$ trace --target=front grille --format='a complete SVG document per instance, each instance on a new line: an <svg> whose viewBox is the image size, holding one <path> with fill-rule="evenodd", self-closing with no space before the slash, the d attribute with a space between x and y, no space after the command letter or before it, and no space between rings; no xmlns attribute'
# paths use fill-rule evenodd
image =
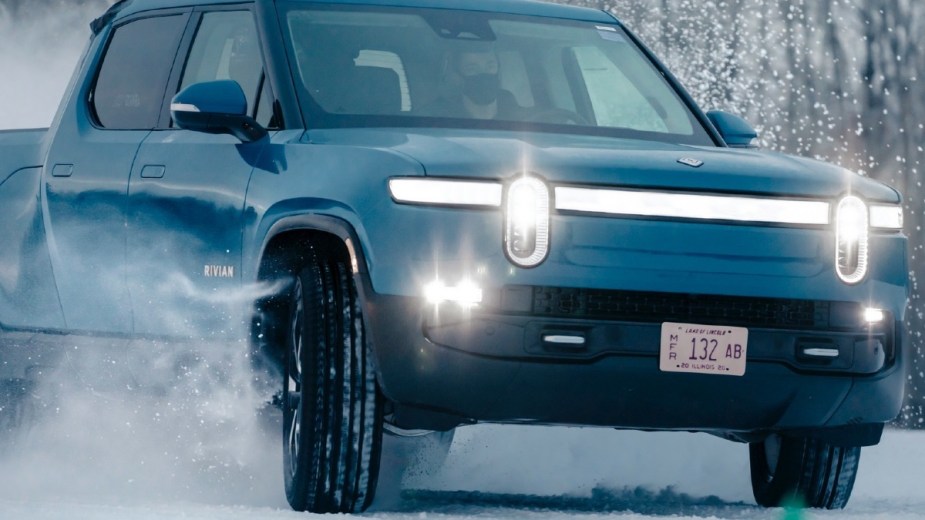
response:
<svg viewBox="0 0 925 520"><path fill-rule="evenodd" d="M532 287L532 314L536 316L644 322L661 322L670 321L692 323L739 325L767 328L812 329L829 329L831 302L821 301L680 294L548 287ZM836 303L840 308L844 303Z"/></svg>

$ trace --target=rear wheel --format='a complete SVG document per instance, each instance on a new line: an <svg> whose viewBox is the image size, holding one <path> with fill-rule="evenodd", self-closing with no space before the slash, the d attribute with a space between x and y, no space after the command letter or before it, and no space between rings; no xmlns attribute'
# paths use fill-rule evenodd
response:
<svg viewBox="0 0 925 520"><path fill-rule="evenodd" d="M383 423L381 398L378 393L356 288L351 274L344 262L317 253L306 267L297 273L291 290L283 394L283 426L284 468L287 499L295 510L319 513L347 513L363 511L372 503L378 475Z"/></svg>
<svg viewBox="0 0 925 520"><path fill-rule="evenodd" d="M788 505L817 508L834 509L844 508L850 498L857 472L861 447L847 447L833 446L820 440L772 435L765 440L749 444L752 487L757 504L767 507L776 507Z"/></svg>
<svg viewBox="0 0 925 520"><path fill-rule="evenodd" d="M36 398L34 394L34 382L22 379L0 380L0 455L14 453L26 436L29 430L36 419Z"/></svg>

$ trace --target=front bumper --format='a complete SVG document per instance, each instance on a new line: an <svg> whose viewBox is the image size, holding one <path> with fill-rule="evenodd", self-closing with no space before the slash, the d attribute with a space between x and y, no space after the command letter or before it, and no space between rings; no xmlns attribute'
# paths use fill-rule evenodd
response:
<svg viewBox="0 0 925 520"><path fill-rule="evenodd" d="M403 427L431 427L426 418L429 412L461 423L478 421L586 425L639 429L707 431L740 438L751 432L806 430L888 422L898 414L902 402L904 379L901 324L888 313L885 323L871 327L838 322L839 310L827 309L829 321L819 320L811 325L749 326L747 373L742 377L660 372L658 362L660 322L625 313L631 320L600 319L596 316L569 316L523 308L525 299L505 294L524 290L514 286L478 310L467 312L446 305L437 309L416 298L367 294L366 312L382 389L399 411L393 419ZM544 344L543 336L564 331L587 339L581 348ZM839 350L839 357L821 360L802 355L804 345L824 345ZM723 319L704 320L694 314L692 323L724 323ZM534 299L546 289L532 288Z"/></svg>

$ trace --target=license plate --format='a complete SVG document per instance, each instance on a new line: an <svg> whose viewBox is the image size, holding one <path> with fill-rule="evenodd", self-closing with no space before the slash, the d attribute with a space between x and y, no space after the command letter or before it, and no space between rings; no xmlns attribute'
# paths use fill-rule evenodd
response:
<svg viewBox="0 0 925 520"><path fill-rule="evenodd" d="M660 370L667 372L680 372L716 375L741 376L745 375L748 328L708 325L704 325L666 322L661 325Z"/></svg>

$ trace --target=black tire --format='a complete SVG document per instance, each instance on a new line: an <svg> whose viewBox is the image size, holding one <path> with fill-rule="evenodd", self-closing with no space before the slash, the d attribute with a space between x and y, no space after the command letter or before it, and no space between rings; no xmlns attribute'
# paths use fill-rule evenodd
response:
<svg viewBox="0 0 925 520"><path fill-rule="evenodd" d="M834 446L819 440L773 435L766 440L749 444L753 494L758 504L767 507L793 506L832 509L841 509L845 507L850 497L857 473L861 448Z"/></svg>
<svg viewBox="0 0 925 520"><path fill-rule="evenodd" d="M296 275L291 291L283 396L283 442L285 483L287 499L294 510L318 513L353 513L363 511L371 504L376 489L381 451L383 418L381 398L376 385L374 369L366 340L362 314L354 281L345 263L317 255Z"/></svg>

